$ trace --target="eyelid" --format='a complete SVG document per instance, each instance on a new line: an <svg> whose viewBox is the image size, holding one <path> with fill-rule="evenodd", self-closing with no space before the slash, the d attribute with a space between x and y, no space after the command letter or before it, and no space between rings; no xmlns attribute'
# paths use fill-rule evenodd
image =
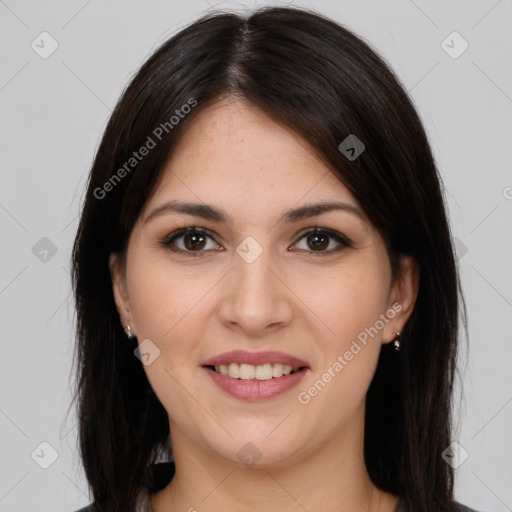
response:
<svg viewBox="0 0 512 512"><path fill-rule="evenodd" d="M320 234L324 234L335 240L340 247L326 251L305 251L314 255L325 256L333 254L338 252L344 248L354 247L352 241L345 235L333 229L325 228L315 225L315 226L303 229L295 236L296 240L292 245L296 245L302 239L309 235ZM193 233L204 234L218 245L216 238L217 235L208 229L194 225L188 227L180 228L167 235L160 243L166 247L170 247L173 241L189 233ZM200 256L209 252L209 250L191 251L186 251L178 248L169 250L190 256Z"/></svg>
<svg viewBox="0 0 512 512"><path fill-rule="evenodd" d="M297 241L307 235L314 234L326 234L332 238L338 241L341 245L352 246L353 242L344 234L336 230L319 226L315 226L313 227L307 228L299 233L297 236L298 237Z"/></svg>
<svg viewBox="0 0 512 512"><path fill-rule="evenodd" d="M170 247L173 241L189 233L203 234L212 240L218 245L219 245L216 239L216 235L211 231L209 229L194 225L192 226L180 228L167 235L160 243L166 247ZM206 253L209 251L186 251L179 249L169 249L174 252L179 253L184 253L190 255L201 255L202 253Z"/></svg>

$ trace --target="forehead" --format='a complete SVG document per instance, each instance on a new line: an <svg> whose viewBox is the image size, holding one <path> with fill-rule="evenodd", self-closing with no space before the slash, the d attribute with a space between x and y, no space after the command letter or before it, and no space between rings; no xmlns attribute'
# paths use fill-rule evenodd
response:
<svg viewBox="0 0 512 512"><path fill-rule="evenodd" d="M238 213L254 214L254 222L261 221L261 214L303 203L321 200L343 201L358 208L358 203L348 190L307 143L291 130L274 121L258 108L242 100L233 98L220 101L202 110L191 122L167 163L154 193L146 206L145 211L164 201L177 198L216 204Z"/></svg>
<svg viewBox="0 0 512 512"><path fill-rule="evenodd" d="M284 163L289 164L279 173L275 173L276 178L281 174L291 172L290 165L297 165L301 171L305 167L311 171L323 174L327 170L314 154L312 149L293 131L275 122L257 107L239 99L225 99L201 111L188 128L173 154L171 165L183 164L183 168L193 168L196 161L209 168L215 167L216 174L235 171L250 177L252 171L260 171L255 177L261 176L267 169L275 171Z"/></svg>

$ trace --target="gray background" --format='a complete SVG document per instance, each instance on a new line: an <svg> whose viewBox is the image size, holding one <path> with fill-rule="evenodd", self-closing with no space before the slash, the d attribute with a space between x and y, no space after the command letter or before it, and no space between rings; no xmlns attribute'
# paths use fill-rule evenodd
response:
<svg viewBox="0 0 512 512"><path fill-rule="evenodd" d="M0 210L1 242L0 279L1 345L0 428L0 511L72 511L90 502L86 482L76 452L76 421L73 410L66 416L71 397L74 311L70 289L69 258L87 173L111 110L133 73L162 41L202 13L213 8L254 8L263 3L209 2L198 0L176 3L161 1L103 1L99 0L33 1L0 0L0 153L1 157ZM481 511L512 511L512 443L511 320L512 312L511 231L512 224L511 121L512 107L511 0L455 1L398 0L381 2L324 0L292 3L316 9L342 23L369 41L386 58L401 79L420 111L444 180L469 314L469 352L457 388L455 413L459 424L454 436L470 456L456 470L456 498ZM48 36L38 36L45 30L58 42L58 49L45 60L31 46L32 42L51 50ZM470 46L455 59L463 41L446 37L456 30Z"/></svg>

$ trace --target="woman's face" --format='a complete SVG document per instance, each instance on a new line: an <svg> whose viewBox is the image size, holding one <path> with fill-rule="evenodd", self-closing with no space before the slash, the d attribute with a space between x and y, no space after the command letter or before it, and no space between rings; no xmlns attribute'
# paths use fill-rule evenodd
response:
<svg viewBox="0 0 512 512"><path fill-rule="evenodd" d="M186 131L131 233L124 267L114 254L111 263L116 301L123 325L129 323L138 339L148 380L168 413L172 437L233 462L252 460L261 464L290 463L318 451L348 432L362 432L365 396L375 370L382 343L391 342L409 316L415 298L412 262L403 259L403 278L392 284L390 264L384 243L352 195L298 137L241 100L229 100L203 110ZM292 215L290 211L325 202L341 202L342 206L313 216L314 210ZM173 202L201 204L204 216L188 214L165 206ZM246 352L224 357L225 369L211 360L233 351ZM176 230L194 227L196 231L172 238ZM302 370L285 376L287 363ZM224 223L210 214L214 210L226 218Z"/></svg>

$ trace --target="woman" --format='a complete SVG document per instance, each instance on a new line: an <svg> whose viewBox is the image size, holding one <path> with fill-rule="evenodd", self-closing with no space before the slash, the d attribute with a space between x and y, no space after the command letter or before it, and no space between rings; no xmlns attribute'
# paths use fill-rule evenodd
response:
<svg viewBox="0 0 512 512"><path fill-rule="evenodd" d="M455 367L459 319L464 309L440 180L422 124L408 96L388 66L365 42L333 21L303 9L265 8L246 18L233 14L211 14L190 25L161 46L141 68L121 98L107 126L92 169L73 254L73 282L77 309L79 438L81 455L95 503L83 510L110 511L312 511L433 512L471 510L453 501L453 470L442 455L452 442L450 401Z"/></svg>

